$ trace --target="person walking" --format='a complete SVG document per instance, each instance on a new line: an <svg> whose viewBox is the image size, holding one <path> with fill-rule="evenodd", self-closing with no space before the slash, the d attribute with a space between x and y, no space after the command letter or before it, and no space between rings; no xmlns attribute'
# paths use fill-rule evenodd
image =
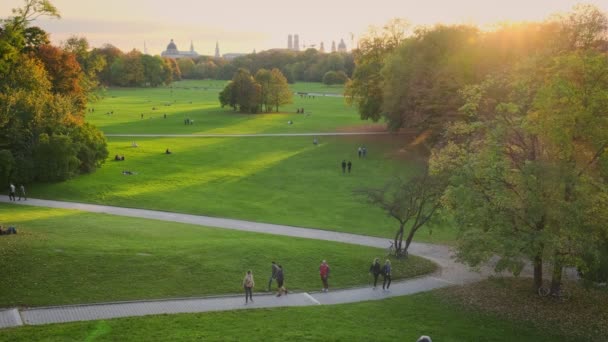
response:
<svg viewBox="0 0 608 342"><path fill-rule="evenodd" d="M22 183L19 187L19 200L18 198L19 202L23 196L24 200L27 200L25 189L24 185Z"/></svg>
<svg viewBox="0 0 608 342"><path fill-rule="evenodd" d="M323 286L322 292L328 292L329 285L328 284L328 279L330 272L330 268L326 261L327 260L323 260L319 268L319 271Z"/></svg>
<svg viewBox="0 0 608 342"><path fill-rule="evenodd" d="M358 148L358 158L361 158L362 154L362 148L360 145Z"/></svg>
<svg viewBox="0 0 608 342"><path fill-rule="evenodd" d="M277 281L278 291L277 297L279 297L283 294L287 294L287 291L285 287L284 286L284 275L282 265L279 265L278 268L279 268L276 276Z"/></svg>
<svg viewBox="0 0 608 342"><path fill-rule="evenodd" d="M351 172L352 165L351 161L348 161L347 166L349 175Z"/></svg>
<svg viewBox="0 0 608 342"><path fill-rule="evenodd" d="M362 148L362 157L365 158L366 158L367 153L367 149L364 145Z"/></svg>
<svg viewBox="0 0 608 342"><path fill-rule="evenodd" d="M372 263L369 270L369 273L373 275L374 279L374 283L373 288L375 290L377 286L377 281L382 269L381 264L380 266L379 258L375 258Z"/></svg>
<svg viewBox="0 0 608 342"><path fill-rule="evenodd" d="M15 201L15 185L12 183L10 183L9 186L9 200L14 201Z"/></svg>
<svg viewBox="0 0 608 342"><path fill-rule="evenodd" d="M346 162L344 159L341 164L343 174L345 173L346 169Z"/></svg>
<svg viewBox="0 0 608 342"><path fill-rule="evenodd" d="M245 290L245 298L246 300L245 304L249 303L248 302L248 298L252 303L253 301L252 295L252 291L253 289L255 284L253 275L251 270L248 270L243 280L243 286Z"/></svg>
<svg viewBox="0 0 608 342"><path fill-rule="evenodd" d="M268 292L272 291L271 290L271 286L273 279L276 279L277 271L278 273L279 268L275 261L272 261L271 268L271 275L269 279L268 286Z"/></svg>
<svg viewBox="0 0 608 342"><path fill-rule="evenodd" d="M384 290L388 291L392 280L391 276L392 266L391 268L391 263L389 259L388 258L385 262L382 272L383 276L383 290Z"/></svg>

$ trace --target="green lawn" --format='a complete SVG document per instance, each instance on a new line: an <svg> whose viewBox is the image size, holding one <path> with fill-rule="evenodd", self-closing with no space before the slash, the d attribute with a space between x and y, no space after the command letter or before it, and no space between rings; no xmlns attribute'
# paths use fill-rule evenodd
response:
<svg viewBox="0 0 608 342"><path fill-rule="evenodd" d="M377 208L368 206L362 199L354 195L352 191L365 186L378 186L395 175L407 176L417 172L418 167L413 161L394 157L393 151L403 144L400 137L378 139L347 137L321 137L319 146L314 146L309 137L259 137L253 138L144 138L136 140L140 147L132 148L129 138L109 138L110 159L117 154L125 156L126 161L118 162L111 160L95 173L59 183L37 185L30 189L31 196L36 197L207 215L350 232L391 238L397 226L396 221ZM451 241L455 233L448 228L435 230L431 234L423 228L416 237L417 241ZM343 176L339 164L342 159L353 160L353 172ZM356 147L365 143L369 152L367 159L357 159ZM122 169L138 173L131 176L122 175ZM165 148L170 148L174 154L164 155Z"/></svg>
<svg viewBox="0 0 608 342"><path fill-rule="evenodd" d="M87 120L100 128L107 134L167 134L272 133L332 132L342 127L366 125L366 122L360 120L355 108L346 105L343 97L317 96L313 99L294 96L294 103L280 107L280 113L259 114L255 115L235 113L229 108L221 108L218 99L219 88L223 83L219 81L185 81L176 83L171 87L147 88L110 88L102 94L103 98L97 102L89 104L89 108L95 111L87 113ZM325 88L335 90L343 88L327 87L320 84L310 83L302 85L298 84L294 89L317 89L321 91ZM308 115L296 114L296 108L303 108ZM186 117L194 121L193 125L184 125ZM287 121L292 121L293 125L288 125Z"/></svg>
<svg viewBox="0 0 608 342"><path fill-rule="evenodd" d="M446 304L434 292L377 301L343 305L222 312L213 313L153 316L44 326L31 326L5 330L0 335L1 341L208 341L415 341L421 335L430 335L434 341L447 342L464 341L504 342L575 341L565 336L535 330L527 321L514 321L491 315L486 315L458 306Z"/></svg>
<svg viewBox="0 0 608 342"><path fill-rule="evenodd" d="M286 286L293 291L319 289L318 266L322 259L327 259L332 267L331 287L344 287L368 284L368 267L374 257L381 257L385 251L372 248L336 243L233 231L157 221L75 211L1 204L0 209L0 223L4 225L17 225L18 235L0 236L0 258L3 262L0 280L0 307L31 306L210 295L242 292L241 282L246 270L251 269L256 277L256 291L264 291L270 271L270 261L275 260L285 268ZM435 265L429 260L409 257L407 261L393 261L395 278L407 278L435 271Z"/></svg>

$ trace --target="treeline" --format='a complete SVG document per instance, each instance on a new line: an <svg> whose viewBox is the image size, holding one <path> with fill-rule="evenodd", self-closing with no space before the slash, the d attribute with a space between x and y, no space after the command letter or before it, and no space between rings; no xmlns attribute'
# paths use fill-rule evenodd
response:
<svg viewBox="0 0 608 342"><path fill-rule="evenodd" d="M181 74L180 69L175 60L158 56L152 56L143 54L135 49L125 54L119 49L109 44L107 44L100 48L96 48L89 51L85 38L78 39L74 38L72 40L80 41L82 45L87 47L80 50L89 59L99 64L98 76L99 80L103 85L110 86L133 87L156 87L162 85L168 85L181 79Z"/></svg>
<svg viewBox="0 0 608 342"><path fill-rule="evenodd" d="M34 181L50 181L63 180L78 174L91 172L103 163L108 154L105 137L98 129L84 122L84 114L89 92L96 84L95 74L96 66L88 66L67 46L63 48L50 45L47 33L37 27L29 26L30 22L41 15L59 17L57 10L46 0L28 0L24 7L14 11L14 16L1 21L0 32L0 184L6 185L9 181L23 183Z"/></svg>
<svg viewBox="0 0 608 342"><path fill-rule="evenodd" d="M256 72L255 77L246 69L240 68L234 75L232 79L220 93L219 98L222 108L226 106L230 106L236 111L253 113L264 112L271 112L273 108L278 112L281 105L291 103L293 94L289 88L287 80L279 69L275 68L271 70L261 69Z"/></svg>
<svg viewBox="0 0 608 342"><path fill-rule="evenodd" d="M289 50L275 49L238 57L230 61L221 58L217 59L205 56L196 59L184 58L177 61L181 76L186 79L207 79L230 80L239 69L246 69L254 74L261 69L271 70L275 68L280 70L290 84L298 81L323 82L325 76L329 73L328 81L332 84L343 83L351 76L354 69L354 59L352 54L346 53L322 53L315 49L309 49L299 52Z"/></svg>
<svg viewBox="0 0 608 342"><path fill-rule="evenodd" d="M383 31L364 38L355 54L356 68L346 90L349 101L356 106L362 119L386 120L390 129L415 128L431 138L426 142L433 147L429 162L430 175L447 182L441 201L443 213L448 214L458 229L457 257L475 267L497 254L500 258L495 268L519 274L526 262L533 264L535 288L543 286L544 267L551 266L551 293L559 296L564 266L574 266L586 279L605 282L608 278L608 158L605 152L608 148L608 17L593 6L577 6L572 12L543 22L507 25L486 32L471 26L438 26L411 30L401 21L390 22Z"/></svg>

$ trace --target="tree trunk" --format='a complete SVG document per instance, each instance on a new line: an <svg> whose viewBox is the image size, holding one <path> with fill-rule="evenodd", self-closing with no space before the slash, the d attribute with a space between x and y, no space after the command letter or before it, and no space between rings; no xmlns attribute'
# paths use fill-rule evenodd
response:
<svg viewBox="0 0 608 342"><path fill-rule="evenodd" d="M401 223L399 229L396 234L394 243L395 251L396 255L398 255L402 245L403 240L404 228L404 223Z"/></svg>
<svg viewBox="0 0 608 342"><path fill-rule="evenodd" d="M417 230L417 228L412 228L409 233L406 240L406 243L404 248L404 252L407 252L410 245Z"/></svg>
<svg viewBox="0 0 608 342"><path fill-rule="evenodd" d="M561 288L562 274L563 270L563 266L561 262L557 258L554 263L552 275L551 288L551 292L549 292L553 295L559 295Z"/></svg>
<svg viewBox="0 0 608 342"><path fill-rule="evenodd" d="M540 251L534 258L533 264L534 270L534 287L535 291L539 291L537 290L542 287L543 283L543 273L542 254Z"/></svg>

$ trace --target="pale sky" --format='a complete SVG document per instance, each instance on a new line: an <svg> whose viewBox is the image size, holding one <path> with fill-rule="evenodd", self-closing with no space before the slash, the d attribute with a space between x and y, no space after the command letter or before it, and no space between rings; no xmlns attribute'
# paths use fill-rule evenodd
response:
<svg viewBox="0 0 608 342"><path fill-rule="evenodd" d="M324 42L326 50L330 49L332 40L344 39L350 51L351 45L351 33L357 38L366 32L370 26L381 26L393 18L405 18L414 25L431 25L436 23L457 24L463 23L487 26L497 22L542 20L555 13L568 11L581 0L376 0L307 0L303 1L263 0L196 1L188 0L51 0L61 13L62 20L41 20L36 23L49 32L54 43L59 43L72 35L85 36L94 48L109 42L125 51L135 48L143 51L144 40L150 54L160 54L172 37L180 50L188 50L192 40L198 54L213 55L215 42L219 41L221 53L261 51L272 48L287 48L287 34L299 34L301 47ZM24 0L1 0L0 5L0 17L4 18L10 15L10 9L21 6ZM588 0L584 3L592 4L608 13L608 0Z"/></svg>

